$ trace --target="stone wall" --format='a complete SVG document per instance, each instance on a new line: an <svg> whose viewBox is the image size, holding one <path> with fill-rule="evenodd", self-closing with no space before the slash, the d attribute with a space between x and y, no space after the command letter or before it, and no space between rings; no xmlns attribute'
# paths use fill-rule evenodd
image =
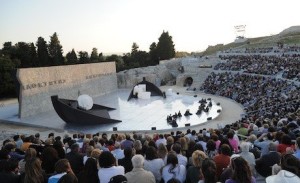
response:
<svg viewBox="0 0 300 183"><path fill-rule="evenodd" d="M151 82L159 86L173 79L174 79L174 77L166 66L162 65L158 65L156 66L152 66L141 68L137 68L124 71L117 73L118 83L118 87L121 88L131 88L143 80L143 77L145 77L147 81Z"/></svg>
<svg viewBox="0 0 300 183"><path fill-rule="evenodd" d="M54 109L50 98L53 95L57 95L61 98L73 99L77 99L79 94L87 94L93 97L108 93L117 89L117 80L115 62L106 62L104 63L98 63L62 66L45 67L37 68L31 68L19 69L17 73L17 77L20 84L19 109L19 117L21 118L31 116Z"/></svg>

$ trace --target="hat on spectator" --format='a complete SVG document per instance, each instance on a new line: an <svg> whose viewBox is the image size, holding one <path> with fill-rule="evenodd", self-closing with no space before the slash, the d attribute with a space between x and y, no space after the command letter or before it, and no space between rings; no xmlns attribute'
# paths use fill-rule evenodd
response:
<svg viewBox="0 0 300 183"><path fill-rule="evenodd" d="M117 176L113 176L110 180L109 183L127 183L127 178L123 175L115 175Z"/></svg>

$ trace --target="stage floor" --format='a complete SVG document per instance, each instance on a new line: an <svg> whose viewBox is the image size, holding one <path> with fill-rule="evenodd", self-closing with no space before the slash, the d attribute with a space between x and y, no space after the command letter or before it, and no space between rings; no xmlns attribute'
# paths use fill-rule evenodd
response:
<svg viewBox="0 0 300 183"><path fill-rule="evenodd" d="M92 133L109 131L113 131L113 127L117 127L117 131L149 131L154 127L158 130L166 131L167 130L173 130L185 128L185 124L190 124L191 127L209 123L223 115L222 105L224 98L220 97L212 97L212 106L208 113L202 112L201 116L196 114L199 104L199 100L210 97L209 95L203 94L198 94L195 98L193 93L192 95L179 94L175 91L165 99L161 97L154 96L149 99L133 99L127 101L129 94L131 90L127 89L120 89L116 91L102 96L94 98L94 103L115 108L117 109L109 112L112 119L119 119L123 122L111 124L87 126L80 126L67 124L61 119L59 117L54 110L31 117L19 119L17 116L18 110L18 105L16 104L7 106L0 108L0 120L7 122L11 122L15 124L23 124L58 129L76 131L86 133ZM166 122L167 115L173 114L179 111L183 114L188 108L193 115L188 117L182 116L181 118L177 119L178 127L173 127ZM206 121L209 116L214 120ZM240 109L236 110L241 113L244 112ZM220 106L215 105L220 102ZM216 112L220 109L221 113ZM234 103L232 100L226 99L230 101ZM236 116L232 116L233 118L237 118Z"/></svg>

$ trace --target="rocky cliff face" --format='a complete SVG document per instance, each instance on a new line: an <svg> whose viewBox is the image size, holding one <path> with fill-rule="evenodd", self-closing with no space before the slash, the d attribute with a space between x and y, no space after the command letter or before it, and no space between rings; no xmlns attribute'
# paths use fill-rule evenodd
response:
<svg viewBox="0 0 300 183"><path fill-rule="evenodd" d="M176 84L178 86L184 86L187 78L192 78L194 85L193 83L192 87L199 88L199 87L212 70L212 68L200 68L199 65L214 65L218 62L218 58L198 58L188 57L186 58L180 58L160 61L160 64L156 66L152 66L140 68L131 69L117 73L118 88L131 88L143 80L143 77L145 77L147 81L154 83L158 86L165 85L172 85Z"/></svg>
<svg viewBox="0 0 300 183"><path fill-rule="evenodd" d="M151 82L159 86L163 84L165 84L172 80L173 80L177 77L173 75L172 76L171 70L170 70L164 65L159 65L155 66L152 66L140 68L137 68L124 71L117 73L117 77L118 85L119 88L130 88L132 87L143 80L143 77L145 77L147 81Z"/></svg>

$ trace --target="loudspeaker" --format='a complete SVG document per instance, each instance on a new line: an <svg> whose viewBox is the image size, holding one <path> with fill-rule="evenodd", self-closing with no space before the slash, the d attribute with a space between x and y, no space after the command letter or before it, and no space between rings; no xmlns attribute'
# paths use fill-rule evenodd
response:
<svg viewBox="0 0 300 183"><path fill-rule="evenodd" d="M190 126L190 123L186 123L185 126Z"/></svg>
<svg viewBox="0 0 300 183"><path fill-rule="evenodd" d="M217 106L220 106L220 103L218 101Z"/></svg>
<svg viewBox="0 0 300 183"><path fill-rule="evenodd" d="M156 130L156 127L152 127L151 130Z"/></svg>
<svg viewBox="0 0 300 183"><path fill-rule="evenodd" d="M113 131L117 131L117 127L113 127Z"/></svg>
<svg viewBox="0 0 300 183"><path fill-rule="evenodd" d="M177 95L179 95L179 92L177 92Z"/></svg>
<svg viewBox="0 0 300 183"><path fill-rule="evenodd" d="M208 117L207 120L212 120L212 117Z"/></svg>
<svg viewBox="0 0 300 183"><path fill-rule="evenodd" d="M218 109L217 112L220 113L221 111L221 109Z"/></svg>

